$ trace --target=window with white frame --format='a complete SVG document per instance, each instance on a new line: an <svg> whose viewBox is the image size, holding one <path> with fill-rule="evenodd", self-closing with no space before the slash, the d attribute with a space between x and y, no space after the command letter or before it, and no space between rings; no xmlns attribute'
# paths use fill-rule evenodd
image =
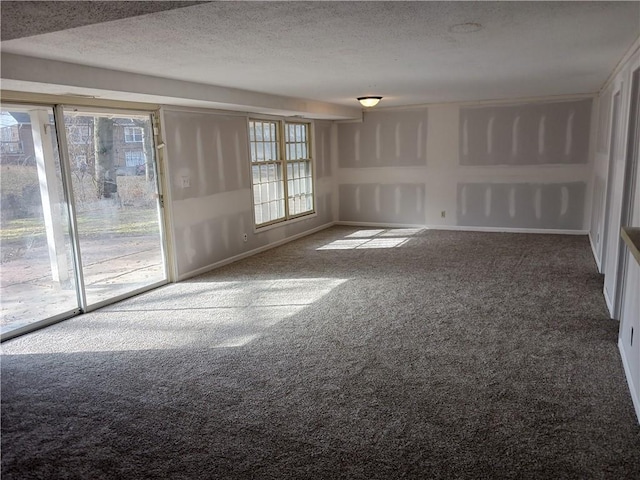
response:
<svg viewBox="0 0 640 480"><path fill-rule="evenodd" d="M125 151L125 163L127 167L133 167L145 164L145 156L143 151L139 150L135 150L133 151Z"/></svg>
<svg viewBox="0 0 640 480"><path fill-rule="evenodd" d="M15 142L19 141L19 133L17 125L8 126L0 128L0 140L3 142Z"/></svg>
<svg viewBox="0 0 640 480"><path fill-rule="evenodd" d="M134 143L143 141L143 133L141 127L124 127L124 137L125 143Z"/></svg>
<svg viewBox="0 0 640 480"><path fill-rule="evenodd" d="M74 145L89 145L91 140L91 130L90 125L86 124L72 124L67 126L67 136L68 142Z"/></svg>
<svg viewBox="0 0 640 480"><path fill-rule="evenodd" d="M20 139L18 127L17 125L6 127L0 129L1 134L0 143L0 153L7 154L23 153L23 145Z"/></svg>
<svg viewBox="0 0 640 480"><path fill-rule="evenodd" d="M313 185L313 169L310 145L310 123L305 123L250 119L249 124L249 142L250 146L255 224L259 227L286 220L314 212Z"/></svg>
<svg viewBox="0 0 640 480"><path fill-rule="evenodd" d="M285 123L285 146L287 169L287 185L288 205L289 215L293 216L313 211L313 179L311 157L309 150L309 125L298 123Z"/></svg>

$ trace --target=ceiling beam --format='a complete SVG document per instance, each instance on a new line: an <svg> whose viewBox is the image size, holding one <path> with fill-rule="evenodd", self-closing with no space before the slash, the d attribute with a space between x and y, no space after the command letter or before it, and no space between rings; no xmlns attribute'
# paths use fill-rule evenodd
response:
<svg viewBox="0 0 640 480"><path fill-rule="evenodd" d="M339 105L321 101L288 97L245 90L112 70L13 54L3 53L1 57L2 69L2 89L45 94L91 97L103 99L183 106L212 108L245 112L292 116L297 115L307 118L335 120L361 118L362 112L361 107Z"/></svg>

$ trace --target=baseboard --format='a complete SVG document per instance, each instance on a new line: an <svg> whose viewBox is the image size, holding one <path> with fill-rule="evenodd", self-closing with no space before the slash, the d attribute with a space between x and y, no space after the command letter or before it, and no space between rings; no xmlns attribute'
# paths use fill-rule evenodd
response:
<svg viewBox="0 0 640 480"><path fill-rule="evenodd" d="M500 227L487 227L465 226L439 225L427 225L425 228L436 230L466 231L475 232L502 233L520 233L543 234L574 235L587 235L589 231L585 230L557 229L518 228Z"/></svg>
<svg viewBox="0 0 640 480"><path fill-rule="evenodd" d="M590 232L589 231L588 236L589 242L591 247L592 253L599 273L602 273L601 262L600 258L598 257L597 250L593 242L592 236Z"/></svg>
<svg viewBox="0 0 640 480"><path fill-rule="evenodd" d="M481 227L467 226L445 225L406 224L363 222L337 221L335 225L362 227L385 228L418 228L434 230L468 231L498 233L522 233L545 234L580 235L586 235L590 232L586 230L554 229L511 228L499 227Z"/></svg>
<svg viewBox="0 0 640 480"><path fill-rule="evenodd" d="M620 338L618 341L618 346L622 360L622 362L628 386L630 390L631 396L638 422L640 425L640 398L637 390L634 384L632 375L631 374L631 370L626 358L622 344L622 340Z"/></svg>
<svg viewBox="0 0 640 480"><path fill-rule="evenodd" d="M336 223L334 221L320 226L263 246L242 253L197 269L193 271L178 276L177 282L181 281L201 275L210 271L235 262L277 247L298 239L318 232L331 227Z"/></svg>
<svg viewBox="0 0 640 480"><path fill-rule="evenodd" d="M387 223L365 222L338 221L337 221L334 225L345 226L359 227L372 228L422 228L420 229L429 228L422 224L403 224Z"/></svg>

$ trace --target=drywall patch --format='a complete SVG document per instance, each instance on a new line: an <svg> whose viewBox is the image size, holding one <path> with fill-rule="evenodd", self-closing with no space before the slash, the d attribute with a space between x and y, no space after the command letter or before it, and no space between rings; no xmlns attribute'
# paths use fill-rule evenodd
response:
<svg viewBox="0 0 640 480"><path fill-rule="evenodd" d="M339 221L406 224L424 224L425 220L424 206L425 190L424 184L404 183L400 184L344 184L339 187Z"/></svg>
<svg viewBox="0 0 640 480"><path fill-rule="evenodd" d="M459 226L471 226L517 228L556 229L579 230L583 229L583 219L586 182L571 182L569 183L537 184L527 183L459 183L457 187L457 221Z"/></svg>
<svg viewBox="0 0 640 480"><path fill-rule="evenodd" d="M330 193L322 195L318 195L316 198L316 204L317 222L319 226L324 224L333 222L333 195Z"/></svg>
<svg viewBox="0 0 640 480"><path fill-rule="evenodd" d="M332 173L331 162L331 122L314 122L315 129L315 134L313 139L315 144L315 168L316 178L330 177Z"/></svg>
<svg viewBox="0 0 640 480"><path fill-rule="evenodd" d="M339 164L340 168L406 166L426 166L427 118L427 108L423 109L393 112L366 112L362 123L350 123L338 124L338 144L340 153Z"/></svg>
<svg viewBox="0 0 640 480"><path fill-rule="evenodd" d="M207 219L199 223L178 229L178 235L182 240L176 251L179 275L185 275L189 273L248 251L266 245L268 241L267 237L253 234L252 212L244 212L240 214L226 215ZM249 233L247 244L241 240L244 233ZM246 230L248 225L251 230Z"/></svg>
<svg viewBox="0 0 640 480"><path fill-rule="evenodd" d="M460 109L459 136L460 164L465 165L527 165L550 164L586 164L588 159L592 98L572 101L504 106L465 107Z"/></svg>
<svg viewBox="0 0 640 480"><path fill-rule="evenodd" d="M166 111L165 116L165 126L167 133L167 147L169 163L169 171L173 179L177 174L176 166L180 165L180 171L190 172L193 179L191 188L187 189L173 188L172 193L174 202L192 197L202 197L249 187L249 168L246 121L243 117L228 116L174 111Z"/></svg>

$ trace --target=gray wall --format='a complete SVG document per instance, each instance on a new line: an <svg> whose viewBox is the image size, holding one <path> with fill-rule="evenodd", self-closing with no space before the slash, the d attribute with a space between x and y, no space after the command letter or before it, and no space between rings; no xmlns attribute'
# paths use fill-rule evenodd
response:
<svg viewBox="0 0 640 480"><path fill-rule="evenodd" d="M341 168L403 167L410 166L426 166L427 116L427 109L396 112L365 112L363 123L349 123L341 124L338 132L339 164Z"/></svg>
<svg viewBox="0 0 640 480"><path fill-rule="evenodd" d="M340 200L339 211L340 218L353 218L360 222L398 224L419 224L424 216L424 194L425 186L421 184L410 183L398 184L368 184L341 184L339 188L339 196Z"/></svg>
<svg viewBox="0 0 640 480"><path fill-rule="evenodd" d="M527 104L512 106L486 106L461 108L459 133L460 163L464 165L523 165L587 163L588 158L591 108L591 99L556 103Z"/></svg>
<svg viewBox="0 0 640 480"><path fill-rule="evenodd" d="M339 219L343 221L408 225L425 224L425 185L421 178L412 178L411 171L425 171L427 159L428 109L422 108L402 111L365 111L363 123L340 123L337 130L338 138Z"/></svg>
<svg viewBox="0 0 640 480"><path fill-rule="evenodd" d="M333 183L331 163L331 122L316 122L314 136L316 143L316 216L305 220L260 231L254 231L247 138L247 120L245 116L181 110L166 109L162 112L168 169L167 176L171 200L170 205L173 229L169 234L175 246L177 277L183 278L240 254L284 240L290 237L329 223L333 222ZM243 234L248 234L248 241L244 243Z"/></svg>
<svg viewBox="0 0 640 480"><path fill-rule="evenodd" d="M313 142L315 161L316 217L258 232L254 231L245 115L172 108L163 109L163 122L171 214L173 229L169 234L176 250L175 268L179 279L243 253L279 242L338 220L387 225L415 225L555 230L585 230L589 219L590 188L589 133L592 99L474 107L450 105L365 112L362 123L315 122ZM601 180L594 185L599 192L603 187Z"/></svg>
<svg viewBox="0 0 640 480"><path fill-rule="evenodd" d="M534 102L520 104L464 106L450 105L366 112L361 123L341 123L337 125L338 147L338 171L339 221L384 224L584 231L589 223L590 142L592 98L578 100Z"/></svg>
<svg viewBox="0 0 640 480"><path fill-rule="evenodd" d="M458 183L457 220L461 225L491 227L502 227L506 225L516 225L520 228L545 229L569 229L578 230L582 229L582 220L584 208L586 184L582 182L573 182L569 183Z"/></svg>

